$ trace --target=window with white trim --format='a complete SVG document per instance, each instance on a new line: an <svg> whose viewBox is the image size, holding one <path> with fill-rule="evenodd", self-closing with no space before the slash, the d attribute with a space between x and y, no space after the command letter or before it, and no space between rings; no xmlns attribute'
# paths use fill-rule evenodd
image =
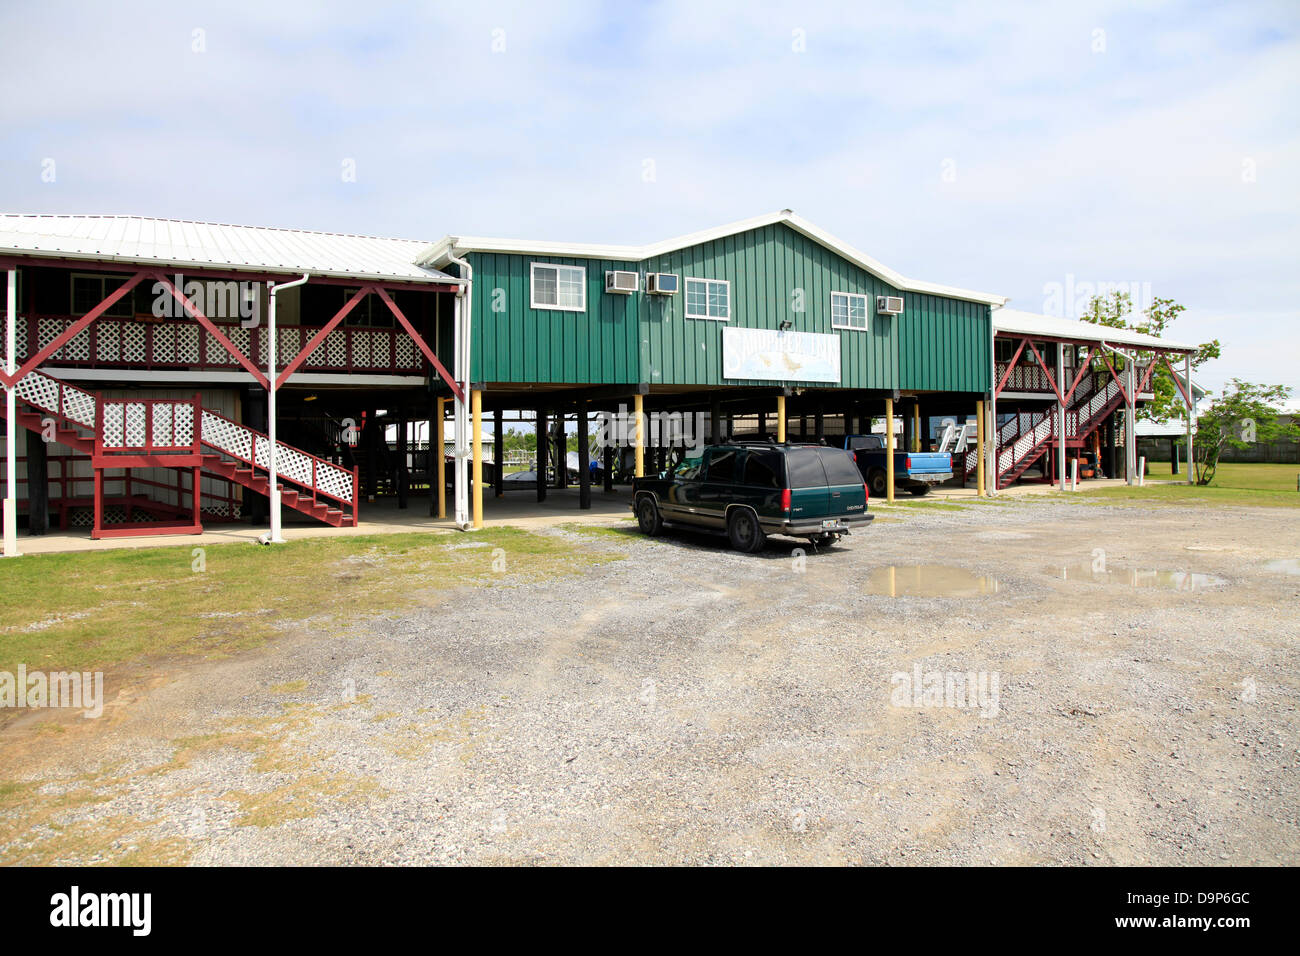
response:
<svg viewBox="0 0 1300 956"><path fill-rule="evenodd" d="M71 277L71 315L85 315L121 286L130 277L105 273L73 273ZM135 316L134 297L140 286L136 286L104 312L105 316L129 318Z"/></svg>
<svg viewBox="0 0 1300 956"><path fill-rule="evenodd" d="M685 281L685 317L690 318L713 319L720 321L730 321L730 282L725 280L698 279L688 277Z"/></svg>
<svg viewBox="0 0 1300 956"><path fill-rule="evenodd" d="M550 309L580 312L586 311L586 269L582 267L543 263L531 263L531 306L536 309Z"/></svg>
<svg viewBox="0 0 1300 956"><path fill-rule="evenodd" d="M868 309L869 297L865 295L831 292L831 310L832 328L866 330L868 326Z"/></svg>

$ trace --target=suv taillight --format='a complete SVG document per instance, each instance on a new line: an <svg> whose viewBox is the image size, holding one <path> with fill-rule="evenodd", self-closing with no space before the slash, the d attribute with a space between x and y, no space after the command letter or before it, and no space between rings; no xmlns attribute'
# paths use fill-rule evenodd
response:
<svg viewBox="0 0 1300 956"><path fill-rule="evenodd" d="M905 460L905 468L909 470L912 468L912 460L909 455Z"/></svg>
<svg viewBox="0 0 1300 956"><path fill-rule="evenodd" d="M790 512L792 504L791 489L787 488L782 490L781 497L781 507L783 512L788 513Z"/></svg>
<svg viewBox="0 0 1300 956"><path fill-rule="evenodd" d="M864 503L869 501L870 497L869 486L868 484L864 483Z"/></svg>

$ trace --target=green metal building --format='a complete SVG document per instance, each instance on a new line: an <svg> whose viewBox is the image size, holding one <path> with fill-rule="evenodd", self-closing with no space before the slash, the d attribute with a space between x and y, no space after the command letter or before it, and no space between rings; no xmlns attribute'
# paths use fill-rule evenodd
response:
<svg viewBox="0 0 1300 956"><path fill-rule="evenodd" d="M730 397L777 388L836 407L892 393L975 397L990 391L992 334L990 312L1004 297L907 279L785 209L778 213L642 247L581 245L448 236L425 254L420 263L472 278L471 327L471 379L483 387L488 404L518 402L577 387L608 386L588 397L597 400L637 392L665 401L722 390ZM650 286L670 276L667 292ZM628 291L606 289L617 281Z"/></svg>

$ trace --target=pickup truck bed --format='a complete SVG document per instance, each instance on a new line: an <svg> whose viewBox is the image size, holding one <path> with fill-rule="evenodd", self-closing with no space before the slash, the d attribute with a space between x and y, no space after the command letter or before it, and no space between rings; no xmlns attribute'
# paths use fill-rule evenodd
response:
<svg viewBox="0 0 1300 956"><path fill-rule="evenodd" d="M917 496L926 494L932 486L945 482L952 477L951 454L944 452L916 452L894 451L895 486ZM887 456L882 435L847 435L842 446L854 454L859 469L873 496L884 497L887 489Z"/></svg>

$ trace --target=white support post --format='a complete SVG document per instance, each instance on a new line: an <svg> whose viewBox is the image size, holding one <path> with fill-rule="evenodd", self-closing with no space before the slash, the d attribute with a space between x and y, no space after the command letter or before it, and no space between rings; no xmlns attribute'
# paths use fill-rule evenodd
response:
<svg viewBox="0 0 1300 956"><path fill-rule="evenodd" d="M1078 457L1076 456L1071 463L1071 492L1077 491L1078 471Z"/></svg>
<svg viewBox="0 0 1300 956"><path fill-rule="evenodd" d="M267 376L268 384L268 437L269 441L268 456L268 495L270 503L270 531L269 542L274 543L284 543L281 525L281 495L278 484L277 407L277 368L276 296L279 291L300 286L308 281L309 276L305 274L301 279L281 284L269 283Z"/></svg>
<svg viewBox="0 0 1300 956"><path fill-rule="evenodd" d="M1058 431L1058 490L1064 490L1066 479L1066 411L1064 399L1058 397L1058 415L1057 419ZM1062 397L1065 392L1065 375L1064 368L1065 346L1063 342L1057 342L1057 390Z"/></svg>
<svg viewBox="0 0 1300 956"><path fill-rule="evenodd" d="M6 486L3 507L3 557L18 557L16 527L17 523L16 414L16 382L5 388L6 416ZM15 375L17 369L16 358L17 268L10 268L7 273L6 346L5 362L6 374L11 377Z"/></svg>
<svg viewBox="0 0 1300 956"><path fill-rule="evenodd" d="M1137 469L1138 483L1139 488L1144 486L1145 466L1146 459L1145 456L1140 456Z"/></svg>
<svg viewBox="0 0 1300 956"><path fill-rule="evenodd" d="M1193 432L1195 411L1191 377L1191 356L1189 352L1185 357L1184 368L1185 372L1184 383L1186 390L1185 404L1187 408L1187 419L1186 436L1187 442L1185 467L1187 475L1186 483L1191 486L1194 482L1195 468L1193 448Z"/></svg>
<svg viewBox="0 0 1300 956"><path fill-rule="evenodd" d="M985 429L987 452L986 475L986 494L991 497L998 493L998 432L996 408L996 395L991 389L987 405L988 411L988 423Z"/></svg>
<svg viewBox="0 0 1300 956"><path fill-rule="evenodd" d="M1135 483L1135 473L1137 464L1135 427L1137 378L1133 352L1125 353L1127 390L1128 394L1125 411L1125 442L1126 484L1132 487Z"/></svg>
<svg viewBox="0 0 1300 956"><path fill-rule="evenodd" d="M455 524L463 531L472 527L469 510L468 467L470 429L467 403L469 399L469 377L467 313L464 297L458 295L455 300L454 319L455 343L456 347L454 377L462 391L462 397L454 400L453 409L454 429L454 496Z"/></svg>

